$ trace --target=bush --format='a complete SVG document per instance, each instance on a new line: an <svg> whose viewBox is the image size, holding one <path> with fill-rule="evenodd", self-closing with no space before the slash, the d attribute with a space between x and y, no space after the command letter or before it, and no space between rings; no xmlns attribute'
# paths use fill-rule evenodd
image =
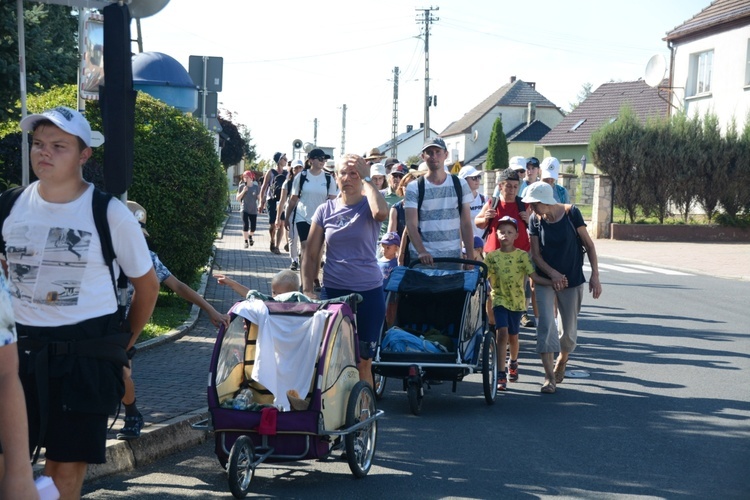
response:
<svg viewBox="0 0 750 500"><path fill-rule="evenodd" d="M133 183L128 192L128 198L142 204L148 213L147 228L150 234L149 245L172 272L183 281L192 282L210 257L217 228L225 216L227 185L225 174L215 150L213 138L199 121L143 93L138 93L135 114L134 162ZM75 106L75 86L68 86L62 92L58 89L38 96L30 96L28 104L30 112L38 112L57 105ZM84 176L102 188L102 168L103 148L95 148L92 158L84 169ZM86 116L94 130L102 130L101 116L98 102L87 102ZM20 151L16 151L18 162L20 173ZM9 130L7 125L0 125L0 130Z"/></svg>

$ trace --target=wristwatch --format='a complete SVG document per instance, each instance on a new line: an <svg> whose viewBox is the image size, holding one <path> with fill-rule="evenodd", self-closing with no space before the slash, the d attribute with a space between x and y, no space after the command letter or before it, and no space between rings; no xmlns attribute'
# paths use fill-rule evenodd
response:
<svg viewBox="0 0 750 500"><path fill-rule="evenodd" d="M372 181L372 178L369 176L367 176L363 178L364 183L365 182L369 182L368 183Z"/></svg>

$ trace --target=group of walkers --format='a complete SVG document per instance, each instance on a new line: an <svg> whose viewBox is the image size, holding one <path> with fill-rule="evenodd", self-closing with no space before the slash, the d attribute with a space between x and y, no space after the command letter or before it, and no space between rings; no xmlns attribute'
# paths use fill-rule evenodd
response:
<svg viewBox="0 0 750 500"><path fill-rule="evenodd" d="M557 183L560 166L558 159L511 157L508 168L499 173L493 196L487 197L479 192L483 173L472 166L463 166L457 176L447 172L448 150L441 137L426 141L421 152L423 163L417 170L372 150L364 156L346 155L333 165L321 150L311 150L304 167L301 161L288 174L278 214L269 213L270 231L295 230L302 243L301 266L293 250L291 270L301 269L302 292L309 296L327 298L355 292L365 297L358 314L358 329L361 342L360 378L371 382L371 363L384 317L385 299L383 288L393 267L413 262L429 267L440 257L487 259L491 292L487 305L490 327L494 329L500 352L498 390L519 379L519 327L537 327L537 348L546 374L540 391L553 394L564 378L567 361L577 342L577 319L583 296L583 260L587 254L592 271L588 287L596 299L601 293L596 252L579 209L570 203L566 189ZM267 174L263 186L272 186L269 176L282 175L285 155L278 153L274 157L280 172ZM314 179L310 190L300 194L300 186L307 186L306 177ZM323 171L327 167L334 182L324 184ZM322 286L316 281L323 265ZM271 242L271 250L278 252L278 243Z"/></svg>
<svg viewBox="0 0 750 500"><path fill-rule="evenodd" d="M518 380L518 332L521 315L528 311L525 289L529 276L534 284L537 348L545 373L542 393L553 393L565 375L565 365L576 346L577 318L583 295L583 260L586 253L592 269L588 287L596 299L601 294L596 251L578 208L564 203L554 181L560 166L556 159L513 159L509 168L500 173L497 194L486 199L479 191L482 173L467 165L457 176L447 173L448 150L442 138L433 138L422 146L423 167L417 171L374 150L363 156L347 154L334 163L322 149L311 149L305 161L295 160L288 169L284 153L274 155L275 165L258 184L251 172L244 172L236 197L242 203L244 248L253 246L258 213L268 209L271 253L290 252L292 278L300 271L302 292L310 298L331 298L357 292L362 298L356 319L360 342L359 377L373 385L371 363L385 316L384 280L396 262L431 266L438 257L485 259L490 272L492 320L501 354L510 345L509 380ZM185 290L149 250L144 236L145 209L114 202L83 179L82 168L91 155L91 128L78 111L60 107L22 120L22 129L33 133L30 160L38 181L10 196L10 190L0 197L4 273L0 279L0 498L37 498L28 458L33 449L46 448L44 474L51 477L62 498L79 498L88 463L104 463L108 417L124 398L129 419L121 432L125 439L138 437L142 424L130 376L132 348L153 310L161 281L205 309L214 325L227 324L228 318ZM116 277L120 268L132 283L132 298L126 313L118 300ZM69 255L58 248L60 234L76 233ZM66 292L50 292L50 283L66 285ZM501 383L505 389L505 363L500 355ZM542 181L536 178L537 165L542 171ZM323 265L322 284L317 280Z"/></svg>

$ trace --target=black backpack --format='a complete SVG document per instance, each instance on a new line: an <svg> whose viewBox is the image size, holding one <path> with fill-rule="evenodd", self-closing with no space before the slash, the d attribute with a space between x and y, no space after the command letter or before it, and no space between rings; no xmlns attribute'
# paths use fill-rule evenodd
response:
<svg viewBox="0 0 750 500"><path fill-rule="evenodd" d="M283 172L276 175L272 181L272 185L273 199L279 201L281 197L281 193L285 182L287 178L286 172Z"/></svg>
<svg viewBox="0 0 750 500"><path fill-rule="evenodd" d="M307 179L307 170L303 170L300 174L299 192L298 197L301 197L302 192L304 183ZM332 179L330 174L324 172L326 180L326 198L330 190L330 186Z"/></svg>
<svg viewBox="0 0 750 500"><path fill-rule="evenodd" d="M458 207L459 217L462 210L462 188L458 176L454 174L449 174L452 179L455 191L457 197ZM424 199L425 189L425 179L423 175L417 180L418 194L418 216Z"/></svg>

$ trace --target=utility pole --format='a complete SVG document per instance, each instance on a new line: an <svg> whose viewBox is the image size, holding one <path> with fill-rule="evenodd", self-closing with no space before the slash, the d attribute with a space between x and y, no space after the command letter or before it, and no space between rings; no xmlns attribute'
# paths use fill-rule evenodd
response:
<svg viewBox="0 0 750 500"><path fill-rule="evenodd" d="M342 124L341 141L341 145L340 156L344 156L345 152L346 123L346 112L347 108L346 104L343 104L342 109Z"/></svg>
<svg viewBox="0 0 750 500"><path fill-rule="evenodd" d="M392 157L398 158L397 146L398 126L398 96L399 74L399 68L395 66L393 71L394 75L393 100L392 132Z"/></svg>
<svg viewBox="0 0 750 500"><path fill-rule="evenodd" d="M318 124L318 120L316 117L314 120L314 132L313 143L316 147L317 145L317 136Z"/></svg>
<svg viewBox="0 0 750 500"><path fill-rule="evenodd" d="M425 142L430 139L429 108L432 100L429 91L429 43L430 25L434 22L440 19L432 16L432 11L438 11L439 7L431 7L414 10L421 11L421 17L417 17L417 23L424 23L424 27L425 65L425 79L424 114L424 134Z"/></svg>

